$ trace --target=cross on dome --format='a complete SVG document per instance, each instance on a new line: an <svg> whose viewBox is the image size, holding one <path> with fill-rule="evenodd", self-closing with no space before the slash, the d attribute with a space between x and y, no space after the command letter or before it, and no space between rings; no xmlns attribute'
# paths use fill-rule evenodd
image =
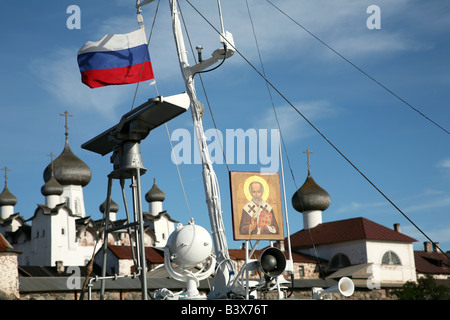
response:
<svg viewBox="0 0 450 320"><path fill-rule="evenodd" d="M5 188L7 185L7 178L8 180L7 176L7 172L12 170L10 169L6 166L4 168L0 169L1 170L5 172L4 174L5 180Z"/></svg>
<svg viewBox="0 0 450 320"><path fill-rule="evenodd" d="M308 173L310 173L310 154L314 153L308 149L302 153L306 153L307 155L307 161L308 169Z"/></svg>
<svg viewBox="0 0 450 320"><path fill-rule="evenodd" d="M60 114L60 116L64 116L65 118L65 131L66 129L65 134L67 140L68 138L68 129L69 131L68 122L68 117L73 117L73 115L69 114L67 110L62 114Z"/></svg>

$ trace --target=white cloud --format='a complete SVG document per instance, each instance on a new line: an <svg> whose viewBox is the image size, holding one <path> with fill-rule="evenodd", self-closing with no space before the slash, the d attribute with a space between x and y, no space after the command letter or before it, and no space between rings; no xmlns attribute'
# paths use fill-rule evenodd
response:
<svg viewBox="0 0 450 320"><path fill-rule="evenodd" d="M329 41L344 53L351 52L353 57L359 54L406 50L420 47L415 39L403 36L404 30L385 30L377 36L367 37L365 4L357 3L349 0L337 2L329 0L318 2L311 1L299 3L295 0L287 0L275 3L291 16L320 37L324 35L324 41ZM105 117L116 118L114 112L120 104L131 102L134 89L129 86L120 86L90 89L81 83L76 58L77 47L72 50L62 49L52 57L36 59L31 62L31 71L40 78L45 89L65 104L69 101L73 108L94 109ZM255 27L264 63L282 58L297 57L304 54L322 52L315 57L330 57L330 52L304 31L266 2L260 1L249 1L252 17ZM158 87L163 91L175 81L182 86L182 82L173 37L168 3L161 3L151 41L150 52ZM233 33L236 46L250 61L258 61L257 53L245 2L237 3L222 2L225 29ZM204 54L207 56L220 45L218 34L185 2L182 6L184 17L189 28L189 36L193 47L200 44L204 46ZM88 40L95 41L105 34L112 33L128 32L137 27L136 19L127 12L121 15L101 20ZM287 127L285 136L305 137L310 134L306 124L298 126L298 122L292 120L301 117L287 105L279 108L280 121ZM193 1L194 5L219 29L217 4ZM394 16L408 8L408 0L394 2L381 2L380 6L389 10L383 10L383 17ZM322 101L315 103L314 108L308 103L300 108L313 120L323 116L323 110L328 112L332 109ZM147 35L149 36L156 4L144 6L143 13ZM243 64L243 60L234 56L227 65ZM186 48L190 52L189 40L185 36ZM116 4L122 6L124 2L117 0Z"/></svg>
<svg viewBox="0 0 450 320"><path fill-rule="evenodd" d="M437 190L425 189L423 193L398 200L391 199L406 215L414 212L418 212L426 214L433 212L433 208L438 213L442 212L439 209L450 207L450 196L445 192ZM361 203L356 201L343 205L337 209L338 213L364 210L365 212L369 209L380 208L386 207L394 213L398 210L390 205L388 201L384 201L372 203Z"/></svg>
<svg viewBox="0 0 450 320"><path fill-rule="evenodd" d="M361 214L366 214L365 212L361 212L362 210L366 211L369 209L387 207L388 203L384 201L382 202L368 203L350 202L352 203L342 205L342 206L335 211L338 213L346 213L358 211Z"/></svg>
<svg viewBox="0 0 450 320"><path fill-rule="evenodd" d="M448 159L445 159L438 163L437 167L440 168L450 169L450 158L446 158Z"/></svg>
<svg viewBox="0 0 450 320"><path fill-rule="evenodd" d="M424 201L417 204L411 205L410 206L405 208L404 212L408 213L411 212L420 211L426 214L430 213L432 208L433 209L449 207L450 207L450 197L448 194L438 198L424 200Z"/></svg>
<svg viewBox="0 0 450 320"><path fill-rule="evenodd" d="M130 87L126 86L123 87L119 86L91 89L82 83L77 61L76 50L62 49L51 56L32 60L30 64L30 71L41 80L41 86L49 92L64 105L73 110L86 110L93 109L107 119L113 119L117 118L115 112L117 107L124 103L128 99L131 108Z"/></svg>
<svg viewBox="0 0 450 320"><path fill-rule="evenodd" d="M282 10L300 25L298 25L265 1L248 1L260 48L264 60L268 61L282 57L291 58L312 54L317 58L328 59L335 56L332 52L310 34L303 27L327 44L345 56L352 58L374 54L378 56L380 52L386 53L425 50L431 49L432 44L416 35L410 33L408 29L395 27L391 22L406 21L412 24L422 22L426 19L417 5L411 4L409 0L397 1L378 1L377 5L381 7L381 19L385 22L390 21L390 28L385 28L375 31L369 31L365 23L369 16L366 11L370 3L351 0L334 1L330 0L300 2L296 0L276 1L274 4ZM224 3L224 16L227 12L226 21L230 30L234 34L237 47L253 61L256 57L255 44L246 6L243 2L240 7L234 4L228 9ZM432 28L429 23L425 28L433 30L439 27Z"/></svg>
<svg viewBox="0 0 450 320"><path fill-rule="evenodd" d="M421 228L421 230L434 242L440 242L440 247L444 252L448 250L450 244L448 235L450 234L450 228L446 226L438 225L433 227ZM429 239L424 236L417 228L410 224L404 224L401 228L401 232L417 240L418 242L414 244L414 250L423 250L423 241L429 241Z"/></svg>
<svg viewBox="0 0 450 320"><path fill-rule="evenodd" d="M283 105L274 108L279 122L284 141L288 142L303 139L315 133L314 129L302 118L300 114L289 105ZM315 121L329 117L334 117L337 113L336 109L332 107L328 101L322 100L317 101L310 101L293 103L294 106L310 121L315 125ZM272 107L268 107L261 117L255 121L255 128L266 128L270 129L278 127L276 120L274 111Z"/></svg>

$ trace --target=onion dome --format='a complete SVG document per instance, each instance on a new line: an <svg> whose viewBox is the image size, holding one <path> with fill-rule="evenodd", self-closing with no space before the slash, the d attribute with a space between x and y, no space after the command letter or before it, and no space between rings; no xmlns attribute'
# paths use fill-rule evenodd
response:
<svg viewBox="0 0 450 320"><path fill-rule="evenodd" d="M17 203L17 199L9 190L6 183L5 182L5 187L3 191L0 195L0 206L15 206Z"/></svg>
<svg viewBox="0 0 450 320"><path fill-rule="evenodd" d="M41 189L41 193L45 196L56 195L60 196L63 192L64 191L63 187L56 179L53 174L52 174L49 180L43 185Z"/></svg>
<svg viewBox="0 0 450 320"><path fill-rule="evenodd" d="M111 199L110 208L110 212L118 212L119 208L118 204ZM100 212L103 213L105 212L106 208L107 200L105 200L99 207Z"/></svg>
<svg viewBox="0 0 450 320"><path fill-rule="evenodd" d="M151 189L146 193L145 198L147 202L157 202L155 201L163 202L165 199L165 193L159 189L159 188L156 183L156 179L154 179L154 183Z"/></svg>
<svg viewBox="0 0 450 320"><path fill-rule="evenodd" d="M329 207L330 203L330 197L328 193L315 182L311 175L310 162L309 156L312 152L308 149L306 152L308 159L308 174L307 178L302 187L297 190L292 197L292 204L295 210L300 212L313 211L324 211Z"/></svg>
<svg viewBox="0 0 450 320"><path fill-rule="evenodd" d="M63 152L53 162L53 169L51 164L48 165L44 172L44 179L46 183L51 178L52 171L57 181L62 185L75 185L86 186L90 181L92 174L90 168L71 151L68 140L68 117L71 116L66 110L65 113L60 115L65 117L65 146Z"/></svg>
<svg viewBox="0 0 450 320"><path fill-rule="evenodd" d="M310 173L308 173L308 177L302 187L297 190L292 197L292 204L295 210L301 212L317 210L324 211L329 207L330 203L330 197L328 193L315 182Z"/></svg>
<svg viewBox="0 0 450 320"><path fill-rule="evenodd" d="M56 179L61 185L77 185L86 186L90 181L92 174L90 168L71 151L67 138L66 139L65 147L63 151L53 162L53 172ZM46 183L51 177L51 165L48 165L44 172L44 179Z"/></svg>

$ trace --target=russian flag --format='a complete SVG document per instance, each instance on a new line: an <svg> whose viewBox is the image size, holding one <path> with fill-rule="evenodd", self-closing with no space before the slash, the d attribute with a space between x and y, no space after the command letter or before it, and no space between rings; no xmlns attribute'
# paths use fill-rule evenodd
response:
<svg viewBox="0 0 450 320"><path fill-rule="evenodd" d="M82 82L91 88L95 88L110 85L117 85L134 83L154 79L153 71L147 47L147 42L144 29L142 28L127 34L120 34L106 35L100 40L96 42L89 41L79 50L77 59L81 74Z"/></svg>

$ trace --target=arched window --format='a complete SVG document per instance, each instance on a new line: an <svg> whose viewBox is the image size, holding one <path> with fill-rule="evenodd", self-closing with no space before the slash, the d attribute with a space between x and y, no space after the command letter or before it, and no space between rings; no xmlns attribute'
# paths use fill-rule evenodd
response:
<svg viewBox="0 0 450 320"><path fill-rule="evenodd" d="M388 250L390 251L385 252L382 258L382 262L380 263L387 265L401 265L401 263L400 259L397 254L392 251Z"/></svg>
<svg viewBox="0 0 450 320"><path fill-rule="evenodd" d="M345 255L345 254L339 253L334 256L333 257L330 262L330 269L336 269L346 267L351 265L349 258Z"/></svg>

